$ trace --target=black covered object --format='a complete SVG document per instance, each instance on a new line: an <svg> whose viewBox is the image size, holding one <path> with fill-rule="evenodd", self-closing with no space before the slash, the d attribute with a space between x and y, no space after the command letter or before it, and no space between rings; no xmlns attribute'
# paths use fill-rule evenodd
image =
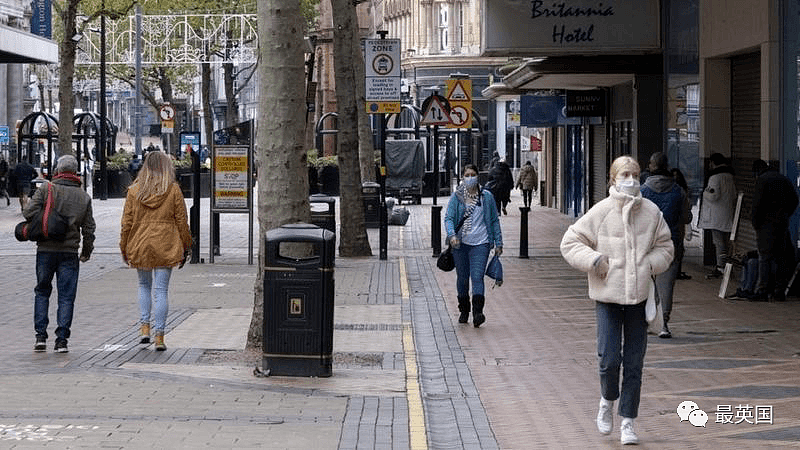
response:
<svg viewBox="0 0 800 450"><path fill-rule="evenodd" d="M425 156L422 140L387 140L385 145L386 151L386 162L387 176L386 183L387 195L396 197L400 200L411 199L420 204L422 194L423 180L425 173Z"/></svg>

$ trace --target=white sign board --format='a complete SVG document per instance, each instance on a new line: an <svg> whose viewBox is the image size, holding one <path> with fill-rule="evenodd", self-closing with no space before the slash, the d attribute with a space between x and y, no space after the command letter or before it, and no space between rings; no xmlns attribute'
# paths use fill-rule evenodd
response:
<svg viewBox="0 0 800 450"><path fill-rule="evenodd" d="M366 87L366 102L400 102L401 98L400 44L400 39L364 39Z"/></svg>
<svg viewBox="0 0 800 450"><path fill-rule="evenodd" d="M590 50L594 53L608 53L631 52L652 53L660 50L660 0L610 0L606 1L588 0L482 0L485 19L481 22L482 56L537 55L554 56L558 55L582 53Z"/></svg>

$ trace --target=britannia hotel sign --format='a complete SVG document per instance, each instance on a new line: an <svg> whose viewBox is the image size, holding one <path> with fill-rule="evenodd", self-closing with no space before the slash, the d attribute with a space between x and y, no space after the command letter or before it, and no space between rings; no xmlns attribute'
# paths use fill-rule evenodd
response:
<svg viewBox="0 0 800 450"><path fill-rule="evenodd" d="M658 0L606 0L602 1L580 0L483 0L482 47L484 56L505 56L512 55L533 56L538 55L549 56L580 53L612 53L629 52L650 53L660 50L660 12Z"/></svg>

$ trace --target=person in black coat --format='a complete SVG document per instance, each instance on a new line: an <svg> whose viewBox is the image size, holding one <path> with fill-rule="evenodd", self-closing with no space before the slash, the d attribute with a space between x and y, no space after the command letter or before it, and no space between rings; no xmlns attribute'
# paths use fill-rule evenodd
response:
<svg viewBox="0 0 800 450"><path fill-rule="evenodd" d="M753 196L752 209L752 225L756 232L759 257L759 277L754 300L765 301L771 299L777 301L785 300L785 292L789 277L794 267L794 252L789 232L789 220L798 205L798 196L795 187L788 178L769 166L765 161L759 159L753 162L753 173L757 178Z"/></svg>
<svg viewBox="0 0 800 450"><path fill-rule="evenodd" d="M489 182L486 184L485 188L490 190L494 196L498 212L502 211L503 214L507 215L506 207L510 201L510 193L514 186L514 180L509 165L502 160L495 163L488 173Z"/></svg>
<svg viewBox="0 0 800 450"><path fill-rule="evenodd" d="M37 177L37 173L33 166L23 159L16 164L14 171L16 182L16 186L20 204L22 210L24 210L28 203L31 190L31 180Z"/></svg>

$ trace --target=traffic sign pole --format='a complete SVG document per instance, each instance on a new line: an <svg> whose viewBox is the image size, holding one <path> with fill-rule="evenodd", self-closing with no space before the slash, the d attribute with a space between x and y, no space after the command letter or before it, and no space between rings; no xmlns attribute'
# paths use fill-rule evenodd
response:
<svg viewBox="0 0 800 450"><path fill-rule="evenodd" d="M385 113L379 113L377 118L378 120L378 137L379 141L381 158L380 179L380 213L379 232L379 260L388 260L388 212L386 202L386 133L385 135L386 126ZM385 40L388 31L384 30L376 31L380 36L381 40Z"/></svg>

